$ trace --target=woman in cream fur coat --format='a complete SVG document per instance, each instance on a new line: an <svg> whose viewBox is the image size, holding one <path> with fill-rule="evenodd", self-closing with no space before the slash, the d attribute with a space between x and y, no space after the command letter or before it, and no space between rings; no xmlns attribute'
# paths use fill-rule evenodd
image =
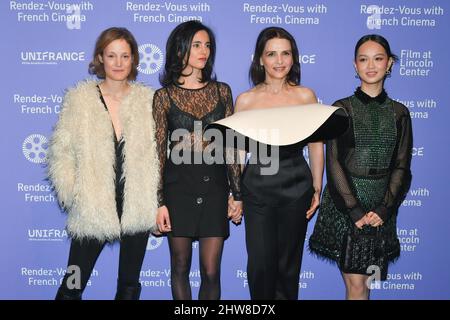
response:
<svg viewBox="0 0 450 320"><path fill-rule="evenodd" d="M51 143L49 159L49 177L52 182L61 206L68 212L67 229L72 239L67 272L55 299L80 299L98 257L106 243L119 240L121 245L116 299L138 299L140 294L139 275L143 260L150 230L154 227L157 206L156 191L159 177L154 134L154 124L151 110L153 91L145 86L131 81L136 79L139 56L136 42L132 34L125 28L111 28L104 31L98 38L90 71L103 81L82 81L75 88L68 90Z"/></svg>

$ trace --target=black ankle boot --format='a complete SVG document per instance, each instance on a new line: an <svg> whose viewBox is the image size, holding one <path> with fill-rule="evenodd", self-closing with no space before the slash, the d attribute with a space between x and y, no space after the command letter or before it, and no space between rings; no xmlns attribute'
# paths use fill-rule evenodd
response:
<svg viewBox="0 0 450 320"><path fill-rule="evenodd" d="M141 284L139 283L138 282L137 286L132 286L118 285L116 294L115 296L115 300L139 300L141 291Z"/></svg>
<svg viewBox="0 0 450 320"><path fill-rule="evenodd" d="M56 300L82 300L82 294L81 290L77 289L72 289L72 290L62 287L60 287L57 292L55 299Z"/></svg>

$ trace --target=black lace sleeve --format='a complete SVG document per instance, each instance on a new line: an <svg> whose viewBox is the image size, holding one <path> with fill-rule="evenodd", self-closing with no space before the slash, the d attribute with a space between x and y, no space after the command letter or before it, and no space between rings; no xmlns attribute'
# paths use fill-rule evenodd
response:
<svg viewBox="0 0 450 320"><path fill-rule="evenodd" d="M159 161L160 179L158 186L157 194L158 208L164 205L163 187L164 169L167 158L167 143L168 137L167 114L170 104L169 98L167 94L164 89L159 89L155 94L153 100L153 115L155 123L155 136L157 152Z"/></svg>
<svg viewBox="0 0 450 320"><path fill-rule="evenodd" d="M227 170L230 187L233 195L234 200L241 201L242 199L240 184L241 176L241 171L239 161L238 162L239 157L238 150L231 148L227 147L225 150L225 154L227 166ZM232 94L231 89L229 86L221 82L219 87L221 98L226 108L225 116L227 117L233 114L234 111Z"/></svg>
<svg viewBox="0 0 450 320"><path fill-rule="evenodd" d="M397 125L397 130L398 134L397 143L391 165L392 171L391 171L389 184L384 199L383 204L374 210L380 217L385 222L397 208L405 197L409 189L412 178L410 167L411 163L413 138L412 135L412 127L410 115L408 109L404 106L400 104L395 104L396 114L398 114Z"/></svg>
<svg viewBox="0 0 450 320"><path fill-rule="evenodd" d="M353 136L353 126L350 124L347 132L337 138L326 141L326 162L327 184L329 191L334 203L338 209L349 214L353 222L357 222L359 220L366 214L352 190L346 173L345 166L341 152L342 152L342 146L348 144L348 136ZM339 107L345 107L341 101L337 101L332 105ZM347 106L346 111L350 114Z"/></svg>

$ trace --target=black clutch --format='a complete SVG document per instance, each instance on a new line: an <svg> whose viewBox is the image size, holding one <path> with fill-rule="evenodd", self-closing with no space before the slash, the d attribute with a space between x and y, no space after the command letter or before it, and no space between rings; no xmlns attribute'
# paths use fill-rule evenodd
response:
<svg viewBox="0 0 450 320"><path fill-rule="evenodd" d="M370 227L364 227L363 230L359 230L355 227L345 238L341 256L340 267L342 272L347 273L351 273L367 275L372 275L379 267L380 275L380 280L386 280L388 265L388 261L386 251L386 240L378 228Z"/></svg>

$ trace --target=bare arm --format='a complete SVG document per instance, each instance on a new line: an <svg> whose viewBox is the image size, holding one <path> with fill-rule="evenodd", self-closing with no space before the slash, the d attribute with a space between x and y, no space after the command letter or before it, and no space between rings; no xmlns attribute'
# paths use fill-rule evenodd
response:
<svg viewBox="0 0 450 320"><path fill-rule="evenodd" d="M308 147L309 159L310 167L313 179L313 183L314 193L311 203L311 205L306 214L308 219L311 218L317 209L320 203L320 197L322 190L322 185L324 166L324 145L322 141L314 142L308 143ZM302 88L301 95L301 99L304 104L312 104L317 103L317 98L314 92L307 88Z"/></svg>
<svg viewBox="0 0 450 320"><path fill-rule="evenodd" d="M320 195L322 189L322 185L324 166L324 145L322 141L314 142L308 143L308 149L310 162L310 166L312 174L314 191ZM303 87L302 98L305 104L312 104L317 103L317 98L315 94L312 90Z"/></svg>
<svg viewBox="0 0 450 320"><path fill-rule="evenodd" d="M324 157L323 142L308 143L308 149L310 162L310 166L312 174L314 191L320 194L322 189L322 184L324 168Z"/></svg>

